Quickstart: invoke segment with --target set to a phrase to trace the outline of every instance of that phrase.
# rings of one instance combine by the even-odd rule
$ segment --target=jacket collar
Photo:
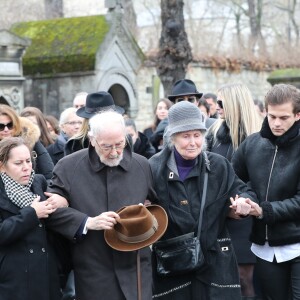
[[[272,142],[279,147],[285,147],[289,145],[298,135],[299,137],[300,129],[300,121],[296,121],[290,129],[285,133],[281,136],[278,137],[274,135],[273,134],[269,126],[268,120],[266,116],[263,122],[262,127],[260,131],[261,136],[268,139]]]
[[[98,155],[96,152],[94,147],[90,144],[89,143],[88,149],[88,153],[89,159],[92,169],[96,172],[98,172],[102,170],[103,168],[108,167],[107,165],[103,164],[100,160]],[[130,145],[129,146],[128,143],[123,152],[123,158],[120,163],[117,167],[121,167],[123,170],[127,171],[129,170],[132,158],[132,151]]]

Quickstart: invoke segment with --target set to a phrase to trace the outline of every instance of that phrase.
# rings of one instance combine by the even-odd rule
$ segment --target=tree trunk
[[[161,0],[161,14],[162,28],[159,46],[159,53],[156,68],[164,88],[165,95],[169,94],[173,85],[177,80],[185,78],[186,70],[189,63],[192,59],[191,47],[190,47],[184,25],[183,8],[183,0]]]
[[[262,33],[261,29],[262,9],[262,0],[248,0],[248,13],[250,25],[251,34],[250,41],[250,46],[252,51],[255,52],[255,48],[257,44],[258,47],[258,52],[263,55],[267,54],[266,53],[266,47],[264,39]]]

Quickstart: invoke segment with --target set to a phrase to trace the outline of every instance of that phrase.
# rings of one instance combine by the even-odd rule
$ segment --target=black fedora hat
[[[203,93],[198,92],[195,83],[191,80],[187,79],[184,79],[176,81],[172,88],[171,95],[168,95],[168,99],[174,102],[176,98],[181,97],[179,96],[184,96],[188,95],[195,96],[199,98],[201,98],[203,94]]]
[[[85,106],[77,110],[76,113],[80,117],[88,119],[95,115],[97,113],[107,110],[113,110],[121,114],[125,112],[123,108],[115,105],[112,96],[108,92],[100,91],[102,92],[91,93],[87,95],[86,104]]]

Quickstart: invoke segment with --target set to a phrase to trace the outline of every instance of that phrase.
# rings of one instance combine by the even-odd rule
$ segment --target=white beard
[[[123,153],[122,151],[121,155],[118,156],[114,158],[109,158],[111,159],[103,157],[104,156],[100,154],[100,161],[104,164],[110,167],[113,167],[118,166],[123,158]]]

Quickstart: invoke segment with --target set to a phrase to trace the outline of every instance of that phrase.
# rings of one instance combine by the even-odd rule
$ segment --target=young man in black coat
[[[272,87],[265,97],[265,103],[267,114],[262,126],[261,131],[250,136],[240,145],[233,158],[232,163],[237,175],[244,181],[248,183],[258,196],[259,204],[249,201],[252,207],[250,214],[255,216],[252,232],[250,238],[253,243],[251,249],[257,257],[257,272],[261,286],[263,299],[281,300],[292,299],[300,299],[300,201],[300,120],[300,90],[291,85],[279,84]]]

